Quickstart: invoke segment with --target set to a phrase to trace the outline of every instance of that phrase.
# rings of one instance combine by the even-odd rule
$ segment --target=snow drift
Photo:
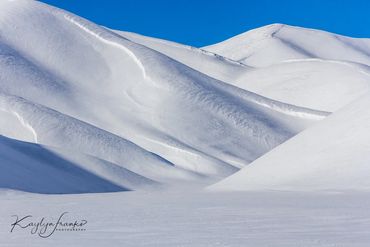
[[[370,101],[370,94],[368,94],[335,113],[313,127],[302,132],[233,175],[211,187],[212,189],[231,190],[259,190],[263,189],[276,190],[370,190],[370,183],[368,176],[370,169],[370,157],[369,153],[370,147],[370,117],[368,113]]]
[[[1,187],[41,193],[64,193],[99,192],[156,188],[166,188],[210,185],[232,175],[224,181],[250,179],[243,172],[282,147],[321,126],[332,118],[325,118],[333,112],[333,119],[348,104],[369,93],[370,41],[357,40],[323,32],[279,25],[274,25],[251,31],[216,45],[200,49],[136,34],[108,29],[72,14],[36,1],[22,0],[5,0],[0,2],[0,128],[2,151],[0,155]],[[51,187],[46,186],[54,177],[66,177]],[[10,178],[15,176],[21,181],[13,184]],[[283,153],[284,158],[293,157],[290,153]],[[238,188],[240,184],[236,183],[229,188]],[[239,189],[250,187],[241,185]],[[253,179],[260,180],[257,174]]]

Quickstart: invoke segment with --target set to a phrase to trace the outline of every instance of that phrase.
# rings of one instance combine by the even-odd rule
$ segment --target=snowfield
[[[369,246],[370,238],[369,230],[370,226],[369,213],[370,201],[367,193],[352,192],[348,193],[319,193],[265,192],[257,192],[197,193],[160,193],[126,192],[96,194],[47,196],[43,195],[19,195],[7,192],[2,195],[2,205],[0,215],[6,216],[0,223],[0,238],[3,246],[27,246],[33,247],[46,246],[117,246],[139,247],[144,246],[158,246],[171,247],[175,246],[198,247],[226,246],[231,247],[257,246],[296,247],[323,247],[336,246],[365,247]],[[44,217],[47,222],[56,220],[62,212],[68,212],[64,220],[86,220],[85,231],[68,232],[58,231],[48,238],[42,238],[35,234],[31,234],[29,229],[16,228],[10,233],[10,225],[14,222],[14,218],[7,215],[17,215],[21,217],[31,214],[34,221]]]
[[[278,24],[258,28],[211,46],[197,48],[128,32],[109,29],[63,10],[32,0],[1,0],[0,5],[0,203],[0,246],[101,246],[105,245],[136,246],[368,246],[370,242],[370,215],[368,211],[370,160],[370,39],[356,39],[326,32]],[[21,229],[11,233],[12,215],[33,215],[39,217],[56,217],[67,210],[69,214],[89,219],[86,231],[69,233],[59,232],[46,239]]]

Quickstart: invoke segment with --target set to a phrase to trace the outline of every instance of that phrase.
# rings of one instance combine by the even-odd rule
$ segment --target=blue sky
[[[315,28],[355,37],[370,37],[370,1],[366,0],[196,0],[84,0],[41,0],[44,2],[70,11],[102,25],[112,28],[140,33],[146,35],[174,41],[198,47],[215,43],[251,29],[273,23],[280,23]]]

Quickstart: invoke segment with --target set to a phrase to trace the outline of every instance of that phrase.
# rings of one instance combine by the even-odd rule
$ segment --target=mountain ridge
[[[66,11],[35,1],[26,0],[6,1],[0,3],[0,112],[0,135],[13,139],[15,143],[27,142],[41,153],[46,153],[43,148],[57,150],[65,164],[59,160],[60,167],[69,167],[69,160],[88,163],[79,165],[96,177],[82,181],[88,182],[105,180],[106,190],[132,190],[152,187],[171,188],[193,186],[202,188],[239,173],[278,148],[289,139],[325,122],[329,115],[334,114],[353,101],[370,92],[367,55],[354,47],[367,48],[367,43],[350,40],[348,45],[327,33],[311,34],[315,42],[331,41],[335,46],[342,45],[347,49],[335,56],[324,47],[302,56],[284,41],[266,43],[270,50],[255,52],[252,64],[245,58],[235,59],[217,51],[218,47],[229,49],[230,55],[241,47],[248,46],[240,36],[213,46],[199,49],[175,43],[102,27]],[[312,50],[312,45],[306,43],[307,30],[291,30],[284,25],[274,25],[260,29],[241,35],[260,44],[259,36],[286,38],[307,50]],[[44,193],[59,191],[75,194],[76,190],[61,183],[59,187],[48,191],[33,183],[27,187],[25,182],[21,190]],[[90,185],[82,192],[103,192]],[[21,167],[8,167],[6,171],[16,173]],[[34,164],[46,165],[34,154]],[[118,169],[121,176],[113,176],[112,169]],[[73,168],[67,176],[77,178]],[[307,54],[318,54],[323,57],[311,57]],[[0,156],[0,161],[9,162],[5,157]],[[30,178],[21,170],[26,181]],[[10,145],[11,141],[4,141],[3,145]],[[257,32],[257,38],[248,36]],[[349,58],[345,62],[338,58]],[[29,161],[25,159],[23,166]]]

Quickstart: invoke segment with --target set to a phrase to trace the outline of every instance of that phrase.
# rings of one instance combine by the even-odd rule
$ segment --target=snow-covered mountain
[[[204,187],[241,190],[285,188],[320,189],[368,189],[370,185],[366,180],[366,160],[370,159],[367,143],[367,102],[370,97],[370,40],[349,38],[324,32],[276,24],[247,32],[218,44],[203,48],[195,48],[167,41],[103,27],[68,12],[31,0],[2,0],[0,7],[0,187],[32,192],[56,193],[100,192],[163,188]]]
[[[212,186],[211,189],[232,190],[328,190],[369,190],[370,184],[368,177],[370,170],[370,158],[369,154],[370,148],[370,117],[369,112],[370,94],[367,94],[340,110],[334,113],[316,125],[300,133],[250,164],[235,174]]]
[[[352,62],[361,64],[370,65],[370,39],[356,39],[317,30],[295,27],[282,24],[274,24],[252,30],[236,36],[217,44],[203,48],[242,63],[257,67],[262,67],[288,60],[297,59],[307,59],[312,58]]]

